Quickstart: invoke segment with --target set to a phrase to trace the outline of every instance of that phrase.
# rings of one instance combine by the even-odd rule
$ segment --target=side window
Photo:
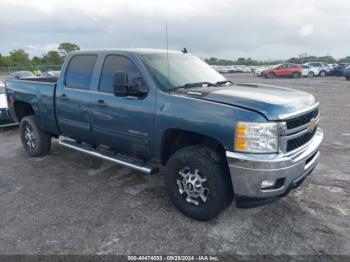
[[[68,66],[66,76],[66,85],[71,88],[83,89],[87,90],[90,89],[90,86],[93,73],[97,57],[96,55],[77,55],[72,57]]]
[[[141,75],[132,61],[131,61],[127,58],[123,56],[117,55],[110,55],[106,57],[102,70],[101,75],[99,86],[99,91],[103,92],[112,93],[113,93],[113,80],[114,74],[118,71],[123,71],[127,73],[128,75],[128,79],[129,83],[132,83],[134,79],[141,78]]]

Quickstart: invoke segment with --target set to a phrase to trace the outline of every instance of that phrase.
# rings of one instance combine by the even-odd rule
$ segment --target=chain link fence
[[[37,69],[38,69],[42,72],[51,71],[60,71],[62,65],[40,65],[36,66],[22,66],[4,67],[0,67],[0,75],[9,75],[14,72],[19,71],[28,71],[33,72]]]

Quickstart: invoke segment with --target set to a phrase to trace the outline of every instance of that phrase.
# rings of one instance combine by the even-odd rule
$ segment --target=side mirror
[[[121,96],[121,97],[129,95],[128,94],[128,76],[126,72],[119,71],[114,74],[113,81],[113,86],[114,94],[117,96]]]
[[[115,96],[123,97],[128,96],[132,96],[141,98],[147,95],[148,91],[149,91],[147,86],[142,78],[135,78],[130,85],[128,79],[128,74],[125,72],[119,71],[114,74],[113,82],[114,92]]]

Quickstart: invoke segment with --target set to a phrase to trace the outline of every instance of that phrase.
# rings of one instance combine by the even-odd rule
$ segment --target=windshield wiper
[[[186,88],[197,87],[207,87],[212,86],[216,87],[219,85],[210,82],[202,81],[204,82],[200,82],[188,83],[182,86],[178,86],[173,88],[174,89]]]
[[[218,86],[225,85],[233,85],[234,83],[233,82],[228,80],[223,80],[225,81],[221,81],[214,83]]]

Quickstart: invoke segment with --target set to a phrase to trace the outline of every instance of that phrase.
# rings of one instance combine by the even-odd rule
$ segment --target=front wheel
[[[274,79],[275,77],[275,73],[272,72],[268,74],[268,78],[270,79]]]
[[[314,72],[310,71],[309,73],[308,71],[308,77],[310,78],[314,77]]]
[[[216,216],[232,202],[233,198],[233,192],[230,178],[224,163],[218,154],[208,148],[200,146],[188,146],[177,151],[171,156],[166,165],[165,185],[168,194],[174,205],[183,213],[189,217],[199,220],[204,221],[210,220]]]
[[[45,155],[49,152],[51,145],[51,136],[44,131],[40,129],[36,121],[35,116],[27,116],[22,119],[20,126],[20,131],[22,144],[27,153],[32,157],[36,157]]]

